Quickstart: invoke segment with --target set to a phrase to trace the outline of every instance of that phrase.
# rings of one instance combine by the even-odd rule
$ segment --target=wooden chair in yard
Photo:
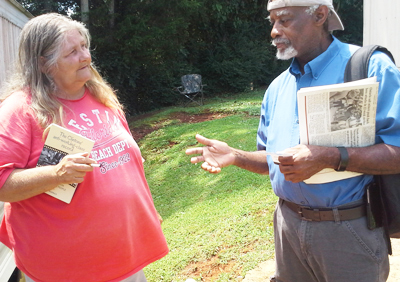
[[[203,86],[207,86],[204,84],[202,84],[202,76],[198,74],[189,74],[181,77],[181,80],[182,86],[177,87],[176,90],[182,95],[188,99],[190,100],[185,103],[185,106],[193,102],[198,104],[199,105],[203,105],[204,101],[204,99]]]

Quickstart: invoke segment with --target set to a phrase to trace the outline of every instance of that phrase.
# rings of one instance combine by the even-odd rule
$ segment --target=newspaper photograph
[[[320,87],[301,88],[298,93],[300,133],[301,144],[308,144],[326,146],[361,147],[374,144],[375,140],[375,121],[378,87],[379,84],[375,81],[371,83],[361,80],[356,83],[346,83]],[[364,81],[360,86],[360,81]]]

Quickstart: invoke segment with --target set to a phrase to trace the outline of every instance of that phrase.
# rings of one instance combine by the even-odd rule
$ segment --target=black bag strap
[[[374,181],[376,182],[380,189],[380,196],[381,206],[383,207],[382,214],[382,219],[385,236],[385,240],[387,245],[388,253],[390,255],[392,255],[392,246],[390,238],[389,226],[388,217],[388,213],[385,202],[383,193],[381,176],[379,175],[375,175],[374,177]]]
[[[348,82],[363,79],[368,77],[368,67],[370,58],[375,51],[380,51],[384,53],[395,63],[394,57],[388,49],[379,45],[368,45],[360,48],[352,55],[347,64],[345,69],[344,76],[344,82]],[[383,200],[382,189],[381,190],[381,198],[383,209],[383,227],[385,231],[385,237],[389,254],[392,255],[392,249],[388,225],[387,216],[387,212],[385,208],[385,204]],[[374,176],[375,180],[377,184],[381,187],[382,183],[381,182],[380,176]]]
[[[377,45],[368,45],[358,49],[352,56],[347,63],[344,75],[344,82],[348,82],[356,80],[363,79],[368,77],[368,66],[370,58],[374,51],[380,51],[384,53],[394,62],[395,62],[394,58],[390,51],[384,47]]]

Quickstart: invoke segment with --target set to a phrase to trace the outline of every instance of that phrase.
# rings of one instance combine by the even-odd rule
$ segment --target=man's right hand
[[[206,146],[187,149],[186,151],[186,155],[199,154],[202,156],[191,157],[191,163],[197,164],[195,163],[203,162],[201,168],[211,173],[219,173],[221,170],[221,168],[234,164],[235,156],[233,148],[229,147],[227,143],[216,140],[209,139],[197,134],[196,137],[197,141]]]

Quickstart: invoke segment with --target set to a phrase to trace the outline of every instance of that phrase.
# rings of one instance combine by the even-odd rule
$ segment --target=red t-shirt
[[[64,123],[67,128],[96,141],[90,156],[103,165],[86,174],[85,180],[78,186],[70,204],[65,203],[47,194],[42,194],[19,202],[5,203],[4,209],[5,213],[0,229],[0,241],[13,250],[17,266],[30,277],[38,282],[85,281],[119,281],[126,278],[167,254],[168,249],[145,177],[140,150],[130,133],[124,115],[97,102],[87,90],[81,99],[72,101],[61,100],[67,114]],[[42,137],[43,131],[39,126],[30,105],[30,98],[22,92],[18,92],[6,99],[0,106],[0,188],[14,168],[35,168],[44,143]]]

